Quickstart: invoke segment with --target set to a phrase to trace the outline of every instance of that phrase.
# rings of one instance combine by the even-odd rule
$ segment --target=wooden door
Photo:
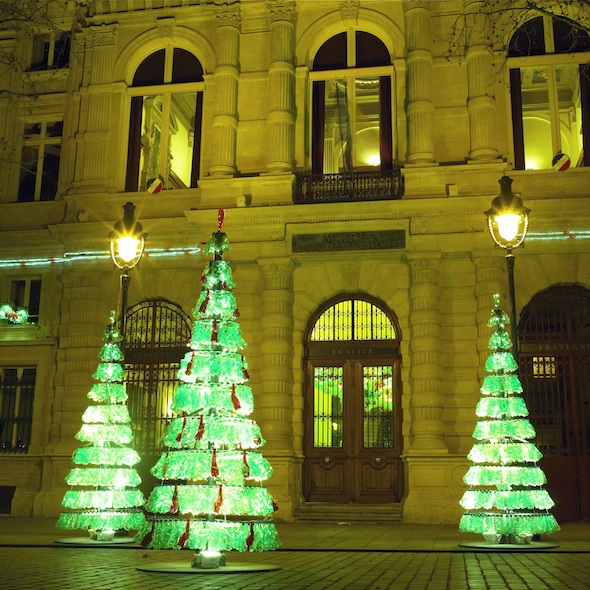
[[[402,492],[403,473],[401,461],[401,411],[398,361],[386,356],[342,360],[326,358],[308,361],[306,386],[304,492],[307,501],[342,503],[399,503]]]
[[[519,328],[520,354],[520,376],[531,422],[537,433],[535,443],[544,456],[539,463],[548,478],[546,488],[555,503],[552,512],[558,521],[590,520],[590,291],[578,285],[559,285],[551,288],[535,296],[523,311]]]

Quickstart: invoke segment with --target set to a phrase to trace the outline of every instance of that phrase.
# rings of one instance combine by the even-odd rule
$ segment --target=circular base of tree
[[[533,542],[524,544],[516,543],[498,543],[476,542],[469,543],[460,543],[459,546],[472,549],[494,551],[511,551],[515,552],[524,551],[541,551],[558,547],[558,545],[553,543],[537,542]]]
[[[133,537],[118,537],[116,536],[107,541],[94,540],[88,537],[75,537],[59,539],[55,540],[55,543],[74,545],[95,546],[104,546],[126,544],[133,544],[134,540]]]
[[[135,568],[139,571],[162,573],[201,574],[220,574],[243,573],[250,573],[279,570],[280,566],[255,564],[229,564],[214,568],[198,568],[192,567],[190,563],[169,563],[162,562],[150,564],[142,565]]]

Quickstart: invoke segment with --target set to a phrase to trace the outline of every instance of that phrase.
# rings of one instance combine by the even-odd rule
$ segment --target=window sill
[[[23,325],[13,324],[9,324],[7,320],[0,320],[0,341],[23,341],[36,339],[38,330],[38,326],[34,324]]]

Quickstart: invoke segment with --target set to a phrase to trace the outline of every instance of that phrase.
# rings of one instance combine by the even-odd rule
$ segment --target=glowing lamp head
[[[114,231],[109,235],[110,239],[110,247],[111,257],[114,263],[118,268],[126,270],[132,268],[138,264],[144,252],[146,233],[143,233],[143,228],[141,224],[135,220],[134,215],[135,206],[131,202],[127,202],[123,207],[124,211],[124,217],[114,225]]]
[[[513,193],[511,189],[512,179],[506,176],[500,178],[501,192],[492,202],[491,208],[485,212],[488,222],[488,228],[495,243],[502,248],[510,251],[518,247],[523,243],[528,227],[528,215],[531,211],[524,206],[521,198]]]

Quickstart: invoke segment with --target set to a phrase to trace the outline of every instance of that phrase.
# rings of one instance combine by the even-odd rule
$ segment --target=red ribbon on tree
[[[248,463],[246,451],[244,449],[243,453],[244,473],[244,477],[246,478],[250,477],[250,468]]]
[[[199,417],[199,426],[197,432],[195,436],[195,440],[201,440],[202,437],[204,433],[204,418],[202,414]]]
[[[199,308],[199,313],[204,314],[206,311],[208,303],[210,299],[210,292],[211,291],[207,290],[205,298],[201,304]]]
[[[218,514],[221,508],[223,501],[223,495],[222,490],[223,486],[221,484],[219,487],[218,496],[216,500],[214,505],[214,509],[213,509],[215,514]]]
[[[192,370],[192,366],[194,357],[194,352],[193,352],[190,360],[187,364],[185,372],[186,375],[191,375]]]
[[[177,514],[179,510],[178,497],[178,487],[175,483],[170,509],[170,513],[173,514]]]
[[[254,540],[254,529],[253,524],[251,521],[249,524],[250,529],[250,533],[246,539],[246,547],[248,551],[250,550],[253,544]]]
[[[153,521],[152,524],[150,531],[145,535],[141,542],[142,546],[147,548],[150,544],[152,542],[155,526],[155,521]]]
[[[235,319],[236,317],[236,319],[240,317],[240,313],[238,309],[236,308],[233,313],[234,317]]]
[[[249,373],[246,367],[244,365],[242,368],[242,372],[245,379],[248,380],[249,378]]]
[[[179,547],[183,548],[186,544],[189,538],[190,534],[190,520],[186,520],[186,528],[179,538],[178,543]]]
[[[219,209],[218,211],[217,224],[217,231],[220,232],[221,230],[225,215],[225,210],[223,209]]]
[[[177,442],[180,442],[182,438],[183,432],[185,428],[187,421],[187,417],[185,416],[183,416],[183,421],[181,429],[179,433],[177,434],[176,439]]]
[[[273,511],[275,511],[275,512],[279,510],[279,507],[277,503],[274,500],[272,501]]]
[[[240,409],[241,405],[239,400],[237,397],[235,389],[235,385],[236,384],[232,383],[231,390],[231,398],[233,406],[236,411]]]
[[[213,319],[212,329],[211,336],[211,342],[213,343],[217,343],[218,341],[218,328],[217,319]]]
[[[215,448],[213,451],[211,467],[211,476],[214,477],[218,477],[219,475],[219,469],[217,463],[217,451]]]

